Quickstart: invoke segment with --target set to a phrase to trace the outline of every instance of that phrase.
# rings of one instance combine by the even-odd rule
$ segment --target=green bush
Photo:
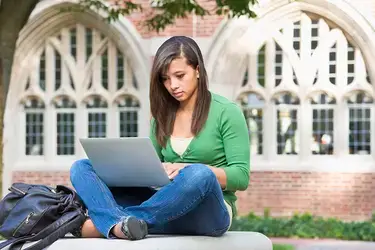
[[[323,218],[312,215],[308,213],[300,214],[296,213],[292,217],[284,218],[275,218],[271,217],[268,209],[263,216],[257,216],[252,212],[245,216],[234,219],[230,231],[252,231],[259,232],[269,237],[318,238],[329,238],[347,240],[375,241],[375,220],[356,222],[344,222],[334,218]]]
[[[277,244],[273,244],[273,250],[295,250],[295,247],[291,245],[285,245]]]

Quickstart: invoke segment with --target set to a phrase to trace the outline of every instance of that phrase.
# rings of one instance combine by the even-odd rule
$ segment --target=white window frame
[[[19,115],[19,127],[17,135],[18,135],[18,141],[20,141],[18,155],[21,156],[20,159],[21,162],[26,162],[30,160],[35,162],[37,163],[41,163],[45,161],[46,159],[47,142],[46,137],[47,139],[46,132],[46,123],[45,123],[47,111],[47,107],[45,105],[45,109],[41,109],[42,112],[34,110],[27,111],[23,108],[23,104],[19,104],[21,105]],[[25,142],[26,134],[26,114],[29,113],[42,113],[43,115],[43,130],[44,134],[43,139],[43,154],[41,155],[26,155],[26,140]]]

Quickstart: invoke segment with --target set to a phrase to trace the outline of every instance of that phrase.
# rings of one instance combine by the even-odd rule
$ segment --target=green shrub
[[[295,247],[291,245],[287,245],[281,244],[283,245],[279,244],[273,244],[273,250],[295,250]]]
[[[329,238],[347,240],[375,241],[375,221],[373,220],[357,222],[344,222],[334,218],[323,218],[312,215],[308,213],[300,214],[296,213],[292,217],[286,218],[274,218],[270,216],[270,213],[267,209],[264,216],[257,216],[252,212],[245,216],[234,219],[230,231],[253,231],[262,233],[269,237],[320,238]]]

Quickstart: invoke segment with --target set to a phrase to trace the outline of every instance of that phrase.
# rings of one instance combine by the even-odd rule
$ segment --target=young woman
[[[236,104],[208,90],[208,80],[201,52],[194,40],[183,36],[177,36],[169,39],[159,48],[154,59],[151,75],[150,92],[150,100],[152,117],[150,138],[172,182],[157,191],[151,188],[108,188],[98,177],[87,159],[76,161],[70,171],[72,184],[88,208],[88,218],[78,234],[83,237],[95,237],[118,238],[137,240],[144,238],[148,234],[180,234],[220,236],[230,228],[232,217],[236,215],[236,190],[245,190],[249,183],[249,163],[250,159],[249,138],[246,122],[241,110]]]

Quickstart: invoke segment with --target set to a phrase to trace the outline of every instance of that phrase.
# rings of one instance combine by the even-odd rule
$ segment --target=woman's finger
[[[169,175],[169,179],[173,179],[178,175],[179,171],[178,167],[177,169],[176,169],[170,174]]]

